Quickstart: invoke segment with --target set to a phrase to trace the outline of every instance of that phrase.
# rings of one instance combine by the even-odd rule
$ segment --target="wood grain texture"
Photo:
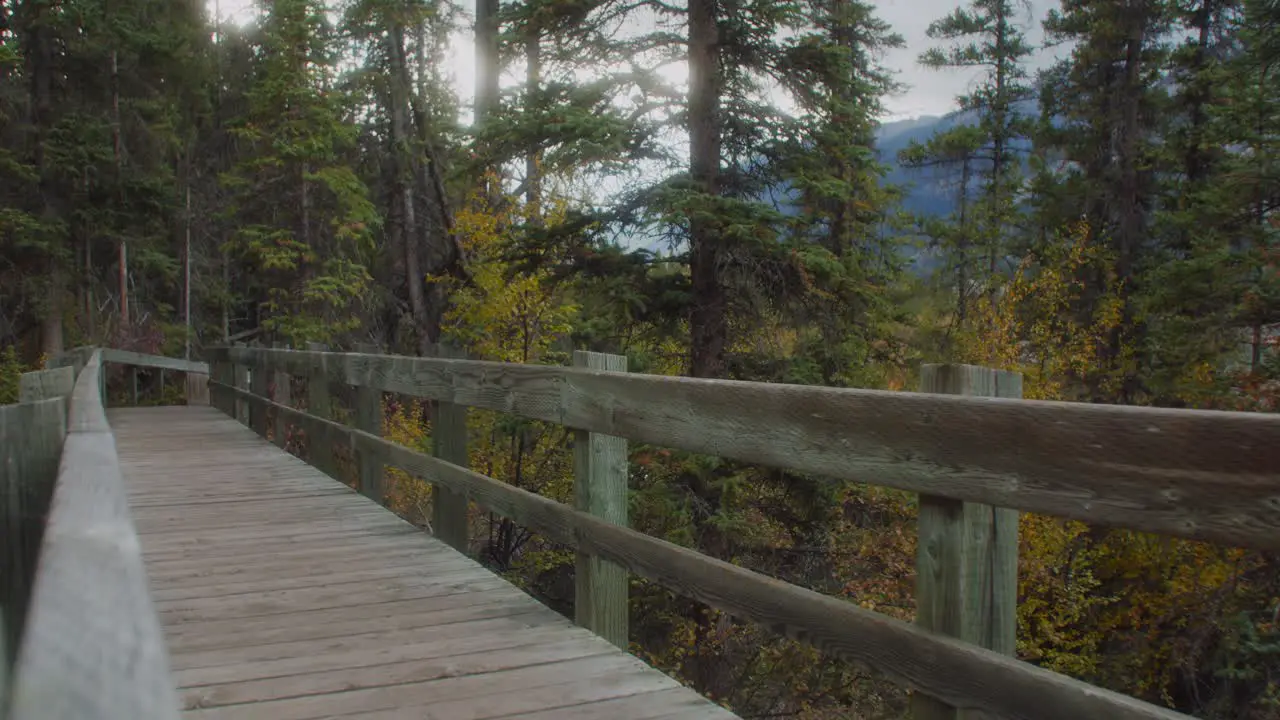
[[[1019,537],[1019,514],[1016,510],[994,507],[979,503],[965,502],[963,508],[963,567],[961,573],[964,598],[960,637],[969,642],[1012,657],[1016,654],[1017,577]],[[921,392],[1013,399],[1022,398],[1023,378],[1019,373],[972,366],[971,365],[922,365]]]
[[[464,405],[438,400],[433,407],[432,430],[432,456],[464,468],[469,465],[467,419],[468,409]],[[433,487],[432,502],[432,523],[434,535],[461,552],[467,552],[469,540],[468,505],[466,497],[456,493],[448,486],[435,483]],[[441,346],[436,349],[441,357],[464,357],[464,353],[459,349],[449,346]],[[357,385],[361,387],[375,387],[372,385]],[[377,451],[370,446],[370,451]]]
[[[602,520],[623,526],[628,526],[628,483],[629,471],[626,439],[577,430],[574,437],[575,507]],[[576,557],[575,578],[575,621],[623,649],[629,648],[629,579],[625,569],[602,558],[579,552]],[[617,372],[626,372],[626,356],[575,350],[573,357],[574,366]]]
[[[412,716],[493,717],[505,711],[548,712],[569,702],[581,719],[612,720],[618,717],[614,701],[644,689],[667,692],[662,699],[674,718],[732,717],[669,678],[563,618],[461,554],[293,456],[280,450],[212,407],[114,409],[111,414],[154,599],[165,630],[182,706],[190,718],[301,718],[346,716],[374,712]],[[267,401],[291,423],[301,412]]]
[[[70,366],[24,373],[20,376],[19,385],[19,402],[26,403],[60,397],[69,397],[73,391],[76,377],[74,371]]]
[[[67,398],[56,396],[48,399],[0,406],[0,613],[6,621],[0,632],[0,644],[5,648],[0,655],[0,674],[7,675],[15,661],[29,607],[46,518],[53,492],[66,432]]]
[[[101,348],[103,362],[141,367],[201,374],[208,375],[211,367],[205,362],[145,354],[109,348]]]
[[[331,418],[332,404],[330,392],[330,374],[327,368],[327,363],[322,357],[328,353],[319,352],[325,347],[318,343],[308,343],[310,350],[321,355],[321,361],[315,366],[304,370],[299,374],[307,378],[307,410],[309,414],[325,419]],[[311,464],[332,477],[337,478],[338,473],[331,444],[335,440],[324,433],[317,433],[307,430],[307,458]],[[269,363],[257,363],[257,367],[272,368]]]
[[[255,396],[267,397],[269,393],[269,374],[265,367],[253,367],[248,369],[250,376],[250,390]],[[268,412],[265,406],[258,404],[250,404],[248,409],[250,418],[249,425],[261,437],[266,438],[268,431]]]
[[[250,398],[257,397],[257,393],[246,396],[237,394],[235,402],[235,418],[247,427],[250,423],[251,402]],[[253,364],[236,362],[233,367],[233,375],[236,387],[243,390],[249,390],[250,380],[250,375]]]
[[[917,559],[917,625],[927,630],[963,640],[1011,656],[1015,655],[1017,587],[1018,512],[929,494],[919,496]],[[949,364],[926,364],[921,367],[921,392],[988,397],[1020,398],[1022,390],[1022,376],[1016,373],[969,365]],[[912,697],[912,716],[918,720],[949,720],[965,715],[947,705],[919,692]]]
[[[272,368],[272,400],[283,405],[292,405],[292,376],[287,373]],[[281,449],[288,449],[289,429],[284,416],[275,412],[272,433],[274,444]],[[263,366],[264,372],[269,369]]]
[[[229,400],[227,394],[218,386],[211,384],[215,382],[228,385],[233,383],[230,368],[230,362],[224,354],[220,355],[215,352],[208,352],[210,369],[209,379],[211,383],[207,388],[209,396],[209,405],[225,413],[231,414],[228,405]]]
[[[1070,720],[1083,717],[1103,717],[1121,720],[1187,718],[1180,714],[1063,676],[952,638],[935,635],[919,627],[709,557],[568,508],[556,502],[338,423],[306,418],[304,413],[284,408],[302,421],[327,424],[331,433],[347,435],[357,444],[382,448],[388,464],[443,485],[483,507],[544,533],[548,538],[603,557],[679,593],[814,646],[837,657],[878,670],[903,686],[924,692],[954,707],[986,711],[998,716]]]
[[[368,433],[381,436],[383,423],[382,392],[375,388],[357,387],[355,402],[355,426]],[[380,504],[384,502],[383,483],[383,466],[380,456],[373,449],[366,449],[357,453],[357,467],[361,493]],[[362,352],[376,352],[376,346],[366,345],[359,348]]]
[[[78,378],[73,393],[70,423],[43,541],[30,612],[18,658],[11,711],[13,720],[44,718],[169,718],[177,716],[178,705],[157,615],[149,594],[147,580],[121,477],[114,440],[99,401],[102,355],[95,352]]]
[[[184,394],[187,405],[210,405],[210,400],[208,388],[209,375],[204,373],[187,372],[185,376],[184,385]]]
[[[1272,414],[1162,409],[844,389],[670,377],[446,359],[234,349],[227,353],[246,359],[262,359],[304,372],[323,363],[324,371],[340,381],[394,392],[506,412],[642,442],[841,479],[860,481],[945,497],[1147,531],[1242,546],[1280,549],[1280,416]]]

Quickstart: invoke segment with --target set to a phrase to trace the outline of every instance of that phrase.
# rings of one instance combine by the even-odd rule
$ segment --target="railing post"
[[[238,390],[249,390],[249,366],[238,363],[233,363],[234,385]],[[236,394],[234,403],[235,411],[235,418],[244,425],[249,426],[249,402]],[[241,348],[246,347],[244,343],[236,343],[236,347]]]
[[[575,482],[575,508],[622,527],[628,525],[628,466],[626,439],[575,429],[574,452]],[[620,648],[628,649],[629,578],[625,569],[604,559],[579,551],[576,558],[575,587],[575,619],[577,624],[594,632]],[[573,366],[597,370],[627,372],[625,356],[583,351],[574,351]]]
[[[432,423],[432,448],[433,456],[464,468],[469,465],[467,443],[467,407],[446,402],[435,402]],[[468,549],[468,502],[465,496],[454,492],[435,482],[433,486],[433,528],[435,536],[462,553]],[[437,358],[464,358],[466,353],[455,347],[441,346],[437,348]]]
[[[139,403],[138,388],[138,367],[134,365],[130,365],[128,371],[131,389],[131,403],[133,407],[137,407]]]
[[[382,435],[383,416],[382,405],[382,391],[357,384],[355,404],[355,424],[356,428],[378,436]],[[384,501],[383,476],[383,464],[378,453],[370,448],[356,450],[358,472],[361,492],[381,505]],[[376,354],[380,349],[374,344],[361,344],[356,347],[357,353]]]
[[[233,367],[229,360],[227,347],[213,348],[208,354],[211,377],[222,385],[231,385],[234,381]],[[234,417],[234,410],[232,400],[232,394],[226,389],[221,387],[215,388],[209,387],[209,402],[217,409],[226,415]]]
[[[211,395],[209,385],[210,374],[199,373],[187,371],[185,381],[185,398],[188,406],[211,405]],[[212,375],[213,369],[211,364],[210,372]]]
[[[291,405],[291,387],[292,377],[286,372],[278,368],[274,371],[273,382],[274,389],[273,398],[274,402],[286,406]],[[282,412],[277,411],[275,415],[274,438],[275,444],[282,449],[287,449],[287,433],[288,427],[286,415]],[[273,347],[280,349],[280,343],[275,343]]]
[[[254,395],[265,400],[268,394],[268,374],[265,361],[259,361],[251,364],[250,388]],[[249,413],[252,429],[265,440],[267,436],[267,407],[265,402],[254,400],[249,407]]]
[[[331,417],[331,403],[328,372],[324,361],[310,365],[307,386],[308,414],[327,420]],[[321,437],[309,431],[306,437],[310,464],[331,476],[337,478],[332,449],[325,437]],[[308,343],[307,350],[313,352],[326,352],[327,346],[321,343]]]
[[[923,494],[919,499],[917,566],[917,624],[929,630],[954,637],[1011,656],[1015,655],[1017,587],[1018,511]],[[934,365],[921,366],[921,392],[988,397],[1022,398],[1022,376],[1018,373],[960,364]],[[952,719],[959,715],[956,709],[918,692],[911,700],[914,720]]]

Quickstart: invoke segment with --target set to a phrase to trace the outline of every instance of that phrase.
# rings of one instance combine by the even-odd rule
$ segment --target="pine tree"
[[[849,0],[810,3],[804,11],[812,27],[784,50],[787,61],[782,78],[800,106],[793,139],[778,144],[773,150],[778,182],[792,195],[783,212],[790,215],[780,248],[787,254],[798,281],[791,290],[778,294],[790,322],[804,329],[794,365],[813,363],[820,372],[807,380],[830,385],[875,382],[860,371],[876,353],[895,345],[886,332],[886,323],[893,315],[888,302],[889,289],[900,271],[895,238],[886,233],[889,212],[897,198],[884,184],[885,167],[878,161],[874,150],[876,123],[882,111],[882,98],[898,86],[876,59],[886,49],[900,46],[903,40],[876,16],[870,4]]]
[[[955,304],[955,329],[963,329],[966,324],[971,297],[976,289],[989,284],[994,279],[977,261],[977,251],[991,245],[983,240],[985,230],[974,209],[975,191],[984,157],[983,149],[989,139],[984,131],[976,125],[962,125],[936,134],[923,144],[914,142],[901,152],[898,159],[902,166],[917,172],[932,182],[947,181],[954,183],[956,210],[944,218],[922,217],[916,219],[920,231],[930,239],[932,248],[941,256],[944,268],[951,272]]]
[[[1150,361],[1144,380],[1156,403],[1192,401],[1206,392],[1207,369],[1219,367],[1227,354],[1238,348],[1241,330],[1237,312],[1247,285],[1247,262],[1240,239],[1242,224],[1238,200],[1223,192],[1233,154],[1227,128],[1215,120],[1215,107],[1225,104],[1235,75],[1229,58],[1240,51],[1238,36],[1243,18],[1237,0],[1202,0],[1173,6],[1174,29],[1184,39],[1169,52],[1167,77],[1171,87],[1167,115],[1171,119],[1157,160],[1161,169],[1158,198],[1151,227],[1153,246],[1138,301],[1145,324]]]
[[[1017,200],[1022,183],[1020,153],[1031,126],[1022,105],[1034,96],[1024,65],[1033,52],[1017,22],[1016,4],[1010,0],[974,0],[930,24],[927,35],[944,43],[919,55],[920,64],[937,70],[982,69],[975,87],[957,97],[960,126],[943,132],[923,145],[914,144],[903,153],[904,166],[917,169],[954,167],[959,171],[958,210],[953,217],[955,228],[940,227],[937,222],[925,219],[926,231],[941,246],[945,265],[955,272],[957,326],[964,326],[971,287],[993,289],[997,282],[998,265],[1010,249],[1009,232],[1017,217]]]
[[[1047,237],[1083,217],[1087,222],[1090,243],[1101,243],[1113,252],[1114,264],[1110,271],[1121,286],[1123,320],[1113,332],[1101,362],[1105,370],[1090,390],[1092,398],[1133,402],[1145,393],[1139,375],[1143,327],[1131,296],[1141,288],[1140,271],[1151,249],[1149,238],[1156,193],[1156,140],[1161,130],[1165,92],[1157,86],[1166,53],[1162,38],[1170,20],[1164,0],[1066,0],[1061,11],[1051,12],[1044,26],[1053,41],[1075,43],[1071,55],[1043,76],[1041,88],[1041,114],[1037,143],[1068,163],[1066,171],[1049,179],[1040,178],[1039,221]],[[1104,287],[1110,280],[1097,277],[1083,279],[1092,287]]]
[[[14,257],[31,277],[22,291],[42,319],[45,351],[56,351],[70,332],[73,340],[125,344],[155,341],[123,328],[174,302],[177,277],[170,255],[171,225],[180,208],[173,175],[184,139],[201,111],[197,89],[207,42],[199,2],[77,0],[63,3],[6,3],[4,97],[8,127],[6,155],[14,172],[2,180],[6,221],[16,242]],[[98,307],[107,307],[113,329],[100,322]],[[25,77],[25,95],[16,91],[15,82]]]
[[[322,6],[312,0],[278,0],[267,7],[258,47],[262,58],[247,98],[248,111],[234,133],[250,148],[223,181],[237,196],[231,211],[239,226],[228,246],[241,262],[256,270],[254,298],[263,328],[292,343],[335,340],[360,324],[359,310],[369,291],[372,232],[379,219],[365,186],[350,167],[348,154],[356,138],[356,128],[344,114],[343,96],[334,86],[336,56]]]

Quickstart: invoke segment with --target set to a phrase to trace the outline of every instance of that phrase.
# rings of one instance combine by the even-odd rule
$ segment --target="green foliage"
[[[19,361],[14,346],[7,346],[0,353],[0,405],[16,403],[19,401],[19,386],[21,374],[26,371],[23,364]]]
[[[357,131],[343,116],[345,98],[331,87],[335,61],[333,38],[320,5],[306,0],[272,3],[258,41],[265,58],[246,97],[247,111],[233,132],[251,149],[231,172],[223,176],[223,184],[236,198],[229,212],[239,226],[225,247],[256,277],[249,294],[260,304],[263,328],[292,343],[331,342],[360,327],[360,308],[369,298],[373,283],[367,264],[373,250],[373,232],[381,219],[361,178],[344,163],[344,154],[353,148]]]
[[[196,0],[0,1],[0,346],[111,343],[175,356],[247,330],[267,342],[379,342],[400,353],[441,335],[490,360],[563,365],[574,347],[626,354],[631,371],[677,375],[691,370],[701,309],[723,301],[722,375],[774,382],[912,390],[918,361],[966,361],[1023,371],[1027,397],[1275,411],[1280,405],[1280,356],[1269,333],[1280,320],[1277,256],[1280,18],[1273,0],[1068,1],[1047,18],[1050,41],[1068,43],[1059,62],[1033,81],[1022,2],[968,0],[931,24],[921,62],[940,71],[977,70],[956,103],[965,123],[908,149],[898,160],[923,182],[955,186],[954,213],[902,219],[874,142],[886,98],[898,85],[881,60],[903,42],[866,1],[716,2],[714,74],[694,98],[668,72],[688,59],[687,4],[524,0],[501,4],[498,64],[508,81],[480,124],[466,130],[448,60],[459,8],[439,0],[357,0],[344,4],[340,28],[319,0],[264,1],[257,22],[211,28]],[[1274,718],[1280,661],[1275,623],[1280,573],[1272,557],[1025,515],[1022,519],[1018,653],[1024,660],[1209,718]],[[632,444],[630,518],[637,529],[907,621],[914,617],[915,496]],[[747,717],[901,717],[907,696],[885,681],[639,580],[632,587],[635,652]],[[572,496],[571,433],[559,426],[479,411],[470,416],[473,468],[563,502]],[[561,611],[572,609],[572,552],[509,522],[478,515],[486,562]],[[387,398],[385,435],[418,448],[430,448],[430,412],[421,403]],[[401,472],[391,474],[392,507],[420,522],[430,517],[430,486]],[[698,174],[682,148],[697,103],[712,107],[719,144],[703,144]],[[11,348],[0,356],[0,402],[15,393],[20,364]],[[932,271],[904,272],[904,257],[924,248]],[[122,249],[131,317],[119,317]],[[1042,101],[1039,124],[1018,112],[1034,94]],[[174,383],[143,402],[176,400]],[[191,318],[183,300],[190,268]]]

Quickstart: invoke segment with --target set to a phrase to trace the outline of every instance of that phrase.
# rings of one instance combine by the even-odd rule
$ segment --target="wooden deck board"
[[[209,407],[115,409],[110,417],[153,595],[169,647],[174,677],[189,717],[299,719],[327,717],[481,719],[504,717],[593,719],[728,718],[732,715],[598,637],[576,626],[475,563],[317,470],[272,446],[238,423]]]

